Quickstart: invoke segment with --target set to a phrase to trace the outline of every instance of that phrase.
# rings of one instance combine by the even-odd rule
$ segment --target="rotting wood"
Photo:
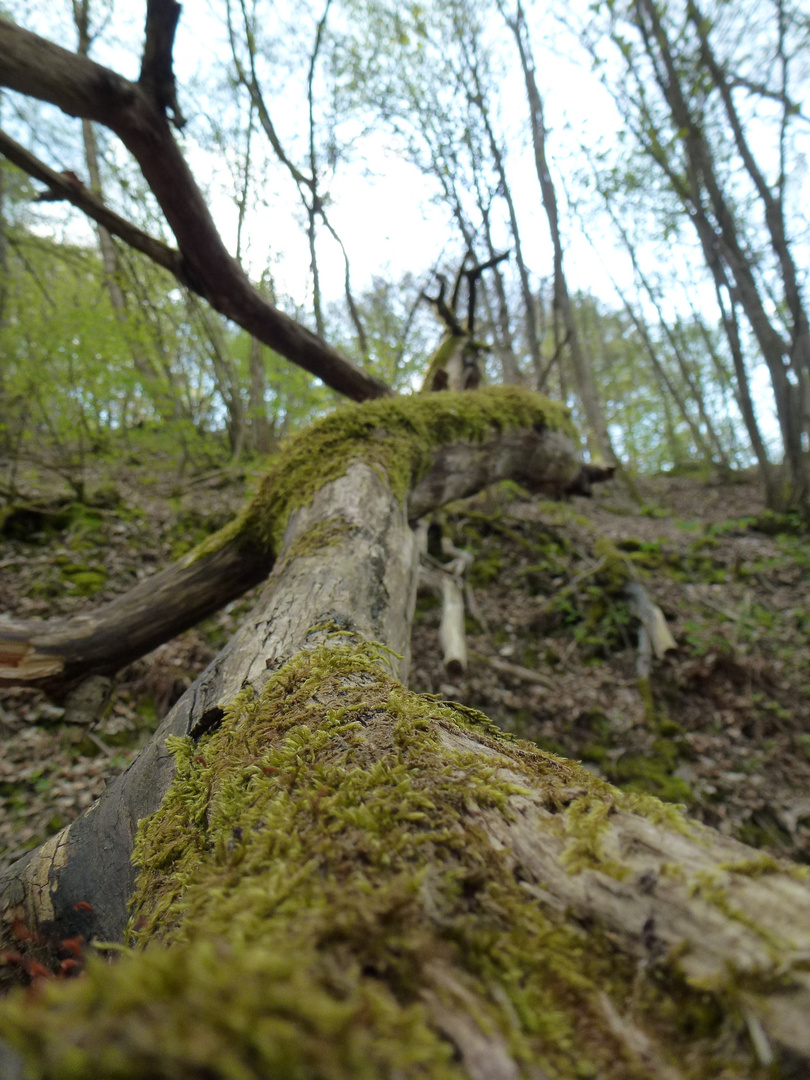
[[[201,548],[135,586],[132,590],[100,608],[75,616],[46,620],[0,619],[0,684],[34,685],[60,697],[76,680],[92,674],[111,674],[219,609],[265,579],[274,565],[274,553],[267,547],[245,539],[232,524],[223,529],[221,546],[210,538]],[[589,488],[591,480],[576,457],[572,440],[561,431],[507,428],[478,443],[462,442],[437,447],[432,465],[416,483],[407,498],[407,517],[414,521],[450,501],[463,498],[503,479],[513,479],[536,491],[556,496]],[[448,398],[448,411],[456,407]]]

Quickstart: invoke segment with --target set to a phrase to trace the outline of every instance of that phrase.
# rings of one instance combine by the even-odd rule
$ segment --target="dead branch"
[[[497,658],[475,652],[471,654],[475,660],[484,662],[494,670],[507,676],[532,685],[542,687],[546,690],[551,689],[553,685],[552,680],[531,669]]]
[[[193,289],[193,283],[185,276],[183,257],[180,252],[148,234],[110,209],[89,189],[73,180],[70,174],[52,169],[0,129],[0,153],[30,176],[46,184],[50,195],[49,201],[63,200],[69,202],[131,247],[143,253],[154,262],[170,272],[185,286]]]
[[[248,543],[226,525],[227,537],[219,548],[209,541],[201,554],[191,553],[101,608],[72,617],[47,620],[0,620],[0,685],[35,685],[59,697],[78,679],[93,674],[111,674],[219,609],[266,578],[275,563],[271,550]],[[460,442],[437,449],[431,469],[414,485],[407,502],[408,519],[413,522],[450,501],[466,497],[501,479],[513,479],[532,490],[559,497],[570,490],[579,490],[582,468],[571,440],[555,430],[513,429],[494,434],[483,443]]]
[[[174,0],[147,0],[146,30],[139,82],[154,100],[156,104],[164,113],[171,111],[174,125],[180,130],[186,123],[177,101],[172,55],[175,35],[182,6]]]
[[[0,85],[55,105],[67,113],[105,125],[118,136],[137,161],[176,238],[183,262],[182,279],[216,309],[269,347],[355,401],[391,394],[390,388],[349,361],[342,354],[269,303],[250,282],[241,267],[225,248],[200,190],[172,134],[166,115],[166,39],[168,20],[160,32],[155,24],[150,32],[157,69],[152,73],[161,86],[137,84],[94,62],[51,43],[5,20],[0,20]],[[77,190],[64,189],[65,198],[84,209],[88,204],[79,202]]]

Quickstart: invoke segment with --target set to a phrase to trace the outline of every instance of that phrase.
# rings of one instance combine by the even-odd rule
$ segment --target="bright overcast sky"
[[[431,203],[436,184],[395,152],[381,129],[354,145],[352,158],[342,164],[330,188],[330,217],[348,250],[355,289],[364,288],[375,274],[397,280],[403,273],[425,274],[446,250],[456,252],[460,241],[446,210]],[[609,95],[591,69],[584,50],[554,16],[550,2],[534,4],[529,11],[540,91],[545,97],[549,157],[561,204],[577,170],[587,163],[579,147],[614,142],[619,120]],[[225,0],[186,0],[177,36],[174,60],[181,104],[191,122],[184,140],[192,169],[208,192],[213,214],[231,250],[235,250],[236,216],[231,177],[222,156],[194,145],[193,134],[206,126],[204,89],[221,73],[229,55],[224,24]],[[249,271],[256,276],[270,266],[279,295],[287,294],[295,304],[307,306],[311,293],[308,249],[297,192],[284,167],[275,163],[267,169],[267,207],[252,215],[244,254]],[[509,117],[507,169],[521,224],[525,259],[536,278],[551,277],[552,252],[532,154],[525,135],[527,107],[521,73],[515,58],[500,89],[503,103],[500,115]],[[610,283],[611,274],[632,295],[633,275],[627,255],[616,246],[606,225],[591,215],[587,238],[575,219],[563,217],[567,277],[571,290],[589,290],[616,306],[619,302]],[[146,2],[118,0],[111,25],[94,49],[93,57],[132,78],[137,76]],[[75,39],[68,0],[13,0],[6,5],[21,23],[70,48]],[[305,124],[305,84],[300,70],[275,94],[266,86],[269,108],[283,140],[289,146]],[[339,248],[327,235],[318,244],[324,298],[334,299],[342,295],[344,268]],[[314,24],[292,0],[283,0],[277,5],[281,54],[287,45],[285,24],[294,12],[305,41],[311,40]],[[655,250],[658,268],[675,269],[678,252]],[[691,297],[715,317],[712,291],[706,285],[704,294]],[[567,12],[586,11],[587,0],[559,0]],[[52,160],[51,164],[83,174],[82,161]],[[763,381],[757,397],[766,407],[771,397]],[[799,135],[810,155],[810,130]],[[512,41],[504,34],[504,48],[512,49]]]
[[[449,244],[457,247],[460,239],[446,211],[430,203],[438,187],[392,148],[390,140],[382,131],[367,136],[354,147],[355,160],[343,163],[330,187],[330,217],[349,252],[355,286],[364,287],[376,273],[397,278],[408,271],[418,274],[430,268]],[[557,172],[583,164],[577,147],[613,133],[618,123],[615,107],[596,76],[591,73],[587,56],[546,9],[537,4],[532,14],[541,93],[551,86],[546,103],[550,156]],[[274,185],[278,194],[249,236],[248,264],[255,274],[262,271],[269,256],[281,289],[301,301],[308,287],[309,257],[293,183],[280,168]],[[531,149],[516,138],[509,150],[507,168],[524,233],[522,237],[527,263],[538,278],[552,275],[552,252]],[[211,28],[207,35],[200,34],[201,9],[190,21],[186,5],[177,35],[176,69],[182,92],[195,78],[204,81],[211,66],[221,61],[227,47],[218,13],[224,10],[223,0],[209,0],[204,20]],[[592,289],[605,296],[613,292],[590,244],[573,225],[566,236],[568,272],[575,288]],[[324,291],[333,297],[342,296],[344,267],[339,247],[326,236],[318,248]],[[525,128],[527,108],[522,77],[515,62],[501,91],[516,136]],[[225,238],[234,247],[236,212],[228,194],[211,186],[211,203]],[[288,87],[290,97],[297,94],[299,121],[304,122],[305,87],[300,77]],[[626,287],[631,281],[629,267],[614,249],[607,257],[615,273],[618,268]],[[191,154],[198,177],[210,174],[211,165],[206,155]],[[283,101],[274,121],[282,132],[289,103]],[[541,48],[544,39],[555,41],[555,51]],[[270,110],[278,109],[280,100],[269,97]],[[543,11],[545,23],[541,27],[537,11]]]
[[[354,159],[342,163],[330,188],[330,216],[348,251],[355,288],[363,288],[375,274],[396,279],[408,271],[418,275],[430,270],[445,249],[457,250],[460,238],[446,211],[431,203],[437,186],[393,150],[387,136],[380,130],[354,145]],[[586,163],[579,145],[594,146],[601,139],[611,141],[619,123],[616,110],[574,35],[565,31],[548,4],[536,4],[529,9],[540,90],[545,96],[549,156],[562,207],[571,176]],[[187,0],[182,13],[174,52],[181,104],[190,121],[184,141],[194,174],[207,191],[214,216],[230,249],[235,249],[236,219],[231,173],[213,152],[194,145],[192,133],[206,126],[204,97],[195,116],[197,88],[210,86],[228,57],[223,0]],[[284,168],[280,164],[268,173],[267,208],[252,215],[244,254],[249,271],[257,276],[270,264],[279,292],[304,305],[309,293],[309,257],[298,195]],[[536,278],[551,277],[552,252],[532,154],[525,133],[527,109],[521,72],[515,58],[501,87],[502,115],[509,116],[507,171],[521,226],[525,259]],[[602,258],[625,289],[633,285],[629,259],[617,249],[605,226],[590,224],[590,242],[573,219],[562,218],[570,288],[588,290],[616,302]],[[131,78],[137,77],[145,4],[137,0],[118,0],[109,26],[93,47],[92,57]],[[20,23],[70,48],[75,40],[69,0],[13,0],[7,5]],[[283,141],[290,145],[290,121],[300,129],[305,121],[305,85],[300,71],[275,96],[267,86],[268,104]],[[326,298],[342,295],[344,268],[339,248],[327,235],[319,242],[319,261]],[[279,3],[279,40],[284,41],[284,24],[293,9],[292,0]],[[53,160],[51,164],[83,174],[82,161]],[[565,4],[568,11],[584,8],[586,0]],[[512,51],[513,43],[504,31],[504,48]],[[294,7],[304,28],[303,8]],[[504,232],[503,247],[511,246]]]

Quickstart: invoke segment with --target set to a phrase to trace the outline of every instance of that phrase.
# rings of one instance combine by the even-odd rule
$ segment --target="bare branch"
[[[0,619],[0,685],[27,684],[47,688],[50,693],[59,695],[75,681],[90,674],[111,674],[218,610],[268,576],[274,560],[263,551],[234,542],[194,561],[184,560],[143,581],[127,593],[100,608],[74,617],[31,621]]]
[[[274,566],[275,556],[270,547],[249,541],[245,532],[232,524],[224,527],[221,544],[209,542],[202,554],[192,554],[141,583],[103,607],[74,617],[48,620],[0,620],[0,683],[37,685],[59,695],[81,676],[111,673],[200,621],[263,580]],[[407,502],[408,519],[415,520],[442,506],[507,478],[548,496],[559,497],[570,492],[587,493],[593,483],[609,479],[612,470],[599,470],[581,463],[569,436],[549,428],[527,427],[495,431],[482,443],[460,442],[436,448],[431,468],[414,485]],[[254,516],[262,513],[263,495],[254,504]],[[242,521],[251,520],[251,509],[246,507]],[[455,405],[449,398],[447,408],[452,411]]]
[[[178,278],[183,284],[192,287],[183,270],[183,258],[179,251],[152,237],[107,207],[102,200],[68,171],[56,172],[0,129],[0,153],[30,176],[48,185],[47,201],[64,200],[75,206],[96,222]],[[46,201],[43,195],[39,201]]]
[[[54,104],[68,114],[100,122],[114,132],[136,159],[176,238],[183,258],[183,271],[187,283],[216,309],[258,339],[338,391],[357,401],[391,394],[390,388],[352,363],[337,350],[270,304],[255,288],[222,242],[203,196],[171,132],[164,110],[158,107],[145,88],[2,19],[0,23],[0,85]]]
[[[182,5],[173,0],[148,0],[147,7],[145,44],[142,60],[139,82],[163,112],[171,111],[175,126],[180,130],[186,123],[177,100],[172,55],[174,40]]]
[[[791,116],[806,123],[810,123],[810,118],[802,110],[801,103],[795,101],[781,90],[772,90],[764,84],[754,81],[738,74],[728,76],[728,84],[733,89],[737,88],[744,89],[757,96],[778,102],[783,105],[787,113]]]

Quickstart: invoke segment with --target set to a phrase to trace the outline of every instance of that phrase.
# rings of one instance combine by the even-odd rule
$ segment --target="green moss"
[[[476,558],[469,572],[469,582],[474,587],[483,587],[497,579],[503,570],[503,558],[498,552],[494,551]]]
[[[117,484],[110,480],[101,483],[93,489],[92,493],[88,496],[87,501],[89,506],[100,509],[120,509],[124,500],[123,496]]]
[[[299,536],[285,551],[285,562],[287,563],[295,559],[310,556],[325,548],[335,546],[345,542],[351,535],[352,529],[348,522],[341,518],[335,517],[322,522],[318,522],[303,535]]]
[[[241,1080],[266,1077],[380,1080],[397,1076],[454,1080],[468,1075],[453,1046],[453,1020],[499,1035],[525,1076],[540,1071],[559,1080],[595,1075],[625,1080],[636,1075],[604,1016],[603,993],[623,1011],[642,1000],[646,1031],[677,1043],[680,1034],[656,984],[604,936],[545,908],[514,873],[509,853],[496,850],[483,824],[488,814],[512,815],[511,800],[522,793],[519,777],[542,789],[552,831],[565,829],[569,872],[595,869],[622,877],[627,869],[603,848],[613,810],[642,806],[577,766],[522,743],[504,741],[486,719],[474,711],[410,693],[385,674],[379,648],[334,644],[296,657],[272,678],[258,697],[245,690],[227,707],[222,726],[199,740],[173,739],[176,776],[159,810],[139,826],[136,849],[139,872],[130,929],[138,947],[111,966],[93,961],[85,978],[66,986],[42,985],[35,997],[15,993],[0,1008],[0,1035],[25,1056],[30,1076],[74,1080],[136,1077]],[[705,1048],[690,1043],[689,1079],[710,1075]],[[474,732],[485,753],[457,749],[459,728]],[[660,803],[643,804],[653,818]]]
[[[726,871],[745,875],[749,877],[756,878],[775,873],[785,873],[785,867],[772,856],[767,854],[763,854],[748,859],[735,861],[721,864],[719,868]],[[809,868],[803,868],[807,873]]]
[[[610,779],[628,791],[653,795],[667,802],[678,803],[690,803],[693,799],[693,794],[687,782],[671,773],[677,761],[677,749],[665,740],[656,740],[653,755],[631,753],[625,754],[606,772]]]
[[[579,750],[579,755],[582,760],[593,762],[600,765],[609,760],[609,752],[607,747],[600,743],[589,742],[582,745]]]
[[[772,536],[802,536],[808,533],[808,522],[799,513],[779,513],[766,509],[762,514],[750,521],[748,525],[748,529]]]
[[[657,711],[651,683],[649,677],[640,677],[637,681],[638,692],[643,704],[644,715],[644,719],[647,726],[652,726],[656,723],[657,717]]]
[[[167,534],[171,547],[171,557],[177,559],[194,549],[197,544],[204,543],[210,537],[227,525],[227,515],[222,511],[205,513],[195,507],[183,507],[177,498],[174,503],[175,514]]]
[[[107,577],[105,568],[98,566],[91,567],[86,565],[67,562],[60,567],[60,572],[63,578],[71,584],[76,595],[85,596],[91,596],[105,586]]]
[[[308,504],[323,485],[344,475],[349,465],[360,460],[382,471],[399,499],[405,498],[413,483],[429,469],[436,447],[460,441],[483,441],[493,432],[520,427],[543,426],[575,435],[568,409],[539,395],[514,387],[492,387],[484,390],[388,398],[343,407],[288,441],[273,461],[255,496],[236,519],[198,546],[187,558],[196,559],[234,540],[246,545],[277,551],[291,511]]]
[[[624,588],[635,576],[628,560],[617,547],[614,542],[605,537],[600,536],[595,539],[593,551],[595,556],[601,563],[599,574],[600,580],[604,582],[606,589],[612,593],[621,592]]]
[[[417,624],[423,622],[431,612],[440,610],[442,605],[440,597],[432,593],[423,593],[417,597],[413,623]]]
[[[458,351],[464,349],[470,342],[470,335],[465,333],[461,334],[446,333],[429,359],[426,373],[421,390],[422,393],[431,392],[433,388],[434,379],[439,372],[444,370]]]
[[[584,796],[573,801],[565,812],[564,817],[565,832],[571,839],[562,857],[562,862],[571,873],[585,869],[597,869],[619,880],[625,878],[630,872],[628,867],[605,853],[603,841],[609,825],[609,818],[615,807],[610,788],[605,784],[605,798],[596,800],[592,795]]]

